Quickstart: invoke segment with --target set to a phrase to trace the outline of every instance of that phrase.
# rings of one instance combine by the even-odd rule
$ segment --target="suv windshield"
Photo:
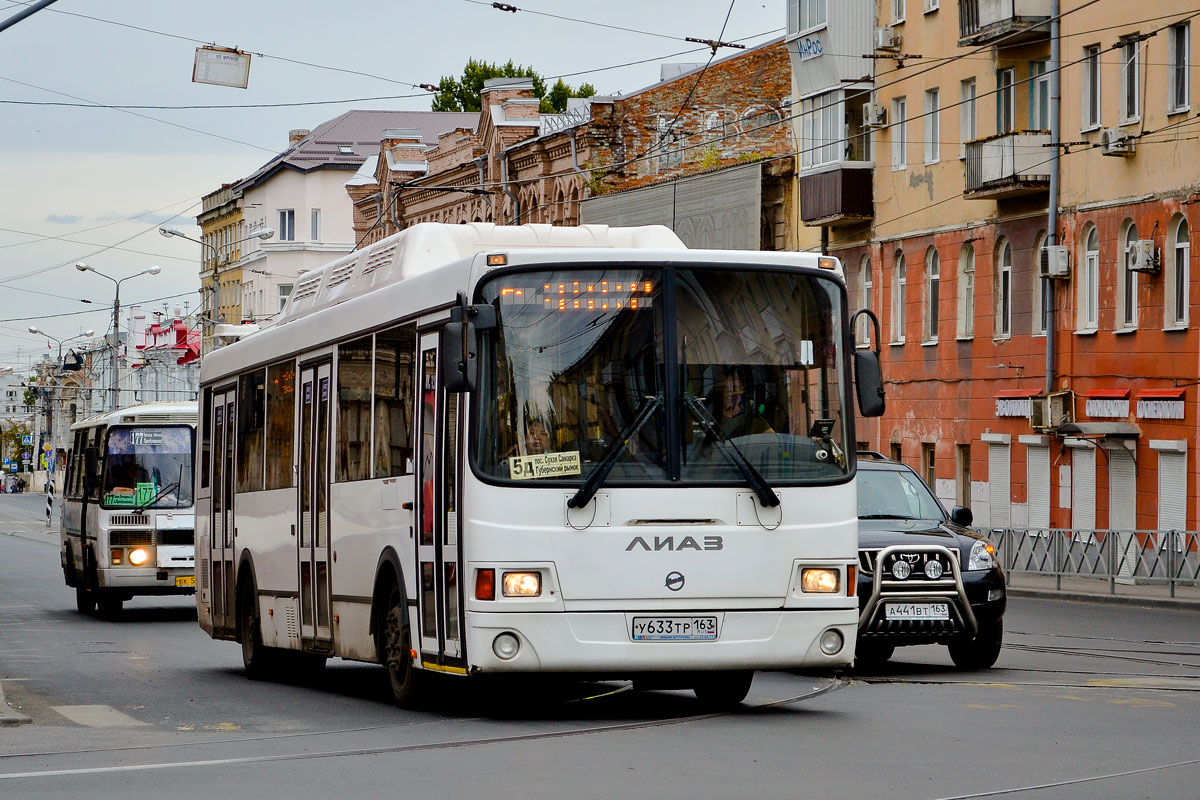
[[[137,427],[114,427],[107,432],[106,459],[102,487],[102,505],[112,507],[182,508],[192,506],[192,477],[193,431],[189,426],[141,426]]]
[[[857,473],[858,493],[858,517],[863,518],[902,518],[936,520],[945,520],[944,511],[925,484],[918,476],[907,469],[873,469],[861,466]]]
[[[841,478],[849,469],[843,446],[847,439],[841,343],[843,292],[836,281],[809,272],[699,268],[664,270],[625,268],[569,269],[498,276],[481,287],[482,300],[497,307],[499,327],[486,333],[481,361],[484,366],[474,453],[477,470],[494,478],[580,483],[604,463],[609,484],[662,482],[745,483],[744,470],[735,461],[748,462],[769,483],[821,482]]]

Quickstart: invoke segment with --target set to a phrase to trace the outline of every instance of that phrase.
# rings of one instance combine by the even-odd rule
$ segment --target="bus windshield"
[[[722,267],[624,268],[563,270],[501,275],[482,286],[482,300],[497,307],[499,325],[485,336],[478,425],[473,451],[477,470],[494,479],[580,484],[596,469],[607,470],[605,484],[692,483],[744,483],[747,463],[772,485],[836,481],[849,471],[844,447],[848,437],[841,329],[844,323],[842,289],[836,281],[810,272]]]
[[[110,427],[107,437],[101,504],[108,507],[151,508],[184,508],[193,505],[192,486],[193,430],[188,426]]]

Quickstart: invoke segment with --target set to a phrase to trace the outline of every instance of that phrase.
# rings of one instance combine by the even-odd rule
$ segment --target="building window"
[[[926,300],[924,341],[929,342],[936,342],[938,338],[940,292],[940,257],[936,248],[930,247],[927,253],[925,262],[926,270],[926,283],[925,290]]]
[[[840,153],[842,149],[844,105],[841,91],[834,91],[803,100],[801,104],[802,167],[808,168],[840,161]]]
[[[1091,45],[1083,48],[1082,66],[1083,70],[1082,89],[1082,130],[1091,130],[1099,127],[1101,119],[1101,92],[1100,45]]]
[[[1189,227],[1185,218],[1179,216],[1171,236],[1173,243],[1171,250],[1166,259],[1166,279],[1165,284],[1169,293],[1167,306],[1168,310],[1166,322],[1168,327],[1180,327],[1188,325],[1189,284],[1190,280],[1189,260],[1190,256],[1190,242]]]
[[[965,158],[966,150],[966,142],[977,138],[977,108],[976,103],[977,91],[976,78],[971,78],[961,82],[960,90],[960,158]]]
[[[891,0],[891,6],[892,24],[898,24],[904,22],[906,18],[905,0]]]
[[[1122,247],[1118,262],[1118,310],[1122,329],[1130,329],[1137,327],[1137,273],[1131,269],[1134,256],[1134,246],[1138,237],[1137,226],[1131,222],[1127,222],[1124,235],[1121,240]]]
[[[1032,90],[1030,112],[1030,122],[1032,130],[1050,130],[1050,75],[1047,70],[1049,61],[1045,60],[1031,62],[1030,67],[1032,82]]]
[[[902,251],[895,251],[892,299],[892,335],[891,339],[893,343],[901,343],[905,341],[904,335],[905,321],[905,298],[907,282],[906,275],[905,259]]]
[[[871,309],[873,296],[873,283],[870,259],[869,255],[864,255],[861,261],[859,278],[860,294],[860,308]],[[864,315],[858,320],[855,334],[857,344],[864,347],[870,346],[873,329],[870,319]]]
[[[1005,239],[1000,245],[997,251],[996,299],[994,337],[999,339],[1011,337],[1012,307],[1012,251],[1011,244]]]
[[[1120,47],[1120,81],[1121,103],[1120,120],[1123,125],[1140,120],[1140,42],[1136,40],[1130,40],[1122,43]]]
[[[896,170],[904,169],[907,163],[906,158],[907,147],[906,130],[906,97],[897,97],[892,100],[892,121],[890,127],[892,142],[892,168]]]
[[[970,509],[971,501],[971,451],[970,444],[962,444],[956,446],[956,470],[957,474],[955,503],[959,506]]]
[[[318,207],[311,209],[311,241],[315,242],[320,241],[321,229],[321,211]]]
[[[1169,93],[1168,112],[1184,112],[1189,110],[1190,104],[1189,68],[1190,56],[1190,24],[1185,23],[1169,28],[1168,44],[1169,48]]]
[[[1032,304],[1034,311],[1032,315],[1032,335],[1045,335],[1048,328],[1048,313],[1046,308],[1044,286],[1046,279],[1040,277],[1039,266],[1041,262],[1042,252],[1048,243],[1048,238],[1044,232],[1040,232],[1037,237],[1034,251],[1034,258]]]
[[[1011,68],[997,70],[997,89],[996,93],[997,111],[997,133],[1006,133],[1014,130],[1015,112],[1015,69]]]
[[[279,241],[294,241],[295,237],[295,213],[294,209],[280,209],[278,213],[278,218],[279,222],[277,230],[277,237]]]
[[[925,163],[933,163],[940,160],[940,96],[939,89],[935,88],[926,91],[924,98],[924,112]]]
[[[788,0],[788,34],[795,34],[814,29],[825,25],[827,20],[826,0]]]
[[[958,339],[969,339],[974,337],[975,301],[975,256],[972,243],[965,243],[960,251],[958,265],[958,310],[957,317]]]
[[[921,467],[922,475],[928,485],[933,492],[937,495],[936,480],[936,465],[935,461],[936,453],[936,445],[932,443],[923,443],[921,447]]]
[[[279,310],[282,311],[293,289],[293,284],[282,284],[278,286],[278,292]]]
[[[1083,258],[1081,260],[1082,268],[1078,277],[1079,296],[1079,314],[1078,325],[1081,330],[1094,331],[1098,329],[1099,263],[1098,229],[1094,226],[1089,226],[1085,234]]]

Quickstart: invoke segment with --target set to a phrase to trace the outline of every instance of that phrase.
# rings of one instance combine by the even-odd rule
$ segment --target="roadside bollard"
[[[53,504],[54,485],[52,480],[48,480],[46,486],[46,526],[50,528],[52,516]]]

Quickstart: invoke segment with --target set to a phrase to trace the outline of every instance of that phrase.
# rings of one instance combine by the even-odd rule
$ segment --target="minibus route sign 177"
[[[508,458],[511,479],[521,480],[556,477],[581,474],[580,452],[576,451],[564,451],[564,452],[517,456]]]

